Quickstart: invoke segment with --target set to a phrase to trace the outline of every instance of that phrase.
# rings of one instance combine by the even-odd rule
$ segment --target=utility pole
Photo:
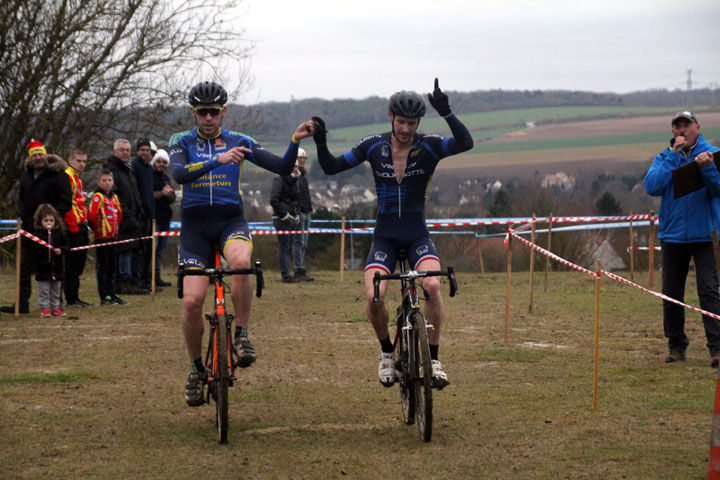
[[[687,69],[687,80],[686,101],[686,109],[690,109],[690,94],[692,87],[692,69]]]

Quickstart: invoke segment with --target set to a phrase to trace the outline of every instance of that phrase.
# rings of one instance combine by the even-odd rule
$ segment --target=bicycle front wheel
[[[408,338],[412,335],[408,335],[402,329],[405,320],[401,317],[397,319],[398,336],[396,362],[400,363],[395,367],[402,375],[399,381],[404,423],[408,425],[415,423],[415,414],[416,410],[415,397],[413,386],[413,377],[409,363]]]
[[[422,438],[425,442],[429,442],[432,434],[433,409],[432,388],[432,369],[429,345],[427,337],[427,329],[424,317],[420,312],[413,312],[411,315],[411,320],[413,327],[413,344],[415,364],[413,371],[416,375],[413,387],[416,405],[417,421],[420,434]]]
[[[227,318],[223,315],[219,315],[216,324],[215,352],[216,356],[215,363],[217,369],[214,373],[216,412],[216,422],[218,430],[218,439],[221,444],[227,443],[229,422],[228,419],[228,399],[229,377],[229,328]]]

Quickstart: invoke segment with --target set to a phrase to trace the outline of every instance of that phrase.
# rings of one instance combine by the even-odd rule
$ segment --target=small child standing
[[[34,227],[36,236],[50,245],[49,247],[37,243],[33,243],[32,258],[34,263],[38,285],[38,298],[41,311],[41,317],[58,316],[64,316],[65,312],[61,309],[61,290],[64,271],[63,255],[69,253],[69,246],[63,233],[64,224],[57,210],[49,204],[40,204],[34,214]]]
[[[88,210],[88,221],[94,233],[94,244],[99,245],[110,243],[117,240],[122,214],[119,198],[113,191],[114,181],[112,171],[103,168],[99,173],[97,179],[98,187],[91,198]],[[98,291],[102,305],[124,305],[128,303],[115,295],[115,269],[117,253],[116,245],[96,247],[96,271]]]

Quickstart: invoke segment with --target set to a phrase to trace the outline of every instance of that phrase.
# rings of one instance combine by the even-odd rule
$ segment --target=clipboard
[[[676,199],[698,190],[705,186],[700,171],[700,167],[693,161],[672,171],[672,177],[674,193],[674,198]],[[715,167],[720,171],[720,150],[713,153]]]

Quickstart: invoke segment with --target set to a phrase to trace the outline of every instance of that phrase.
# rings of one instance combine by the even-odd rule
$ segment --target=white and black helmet
[[[228,96],[226,90],[219,84],[212,82],[205,81],[197,84],[191,88],[188,97],[189,102],[193,107],[199,105],[207,105],[216,104],[223,105],[227,102]]]
[[[397,92],[390,97],[388,107],[389,111],[396,115],[411,118],[419,118],[425,115],[426,109],[425,103],[422,97],[417,92],[403,90],[398,92]]]

